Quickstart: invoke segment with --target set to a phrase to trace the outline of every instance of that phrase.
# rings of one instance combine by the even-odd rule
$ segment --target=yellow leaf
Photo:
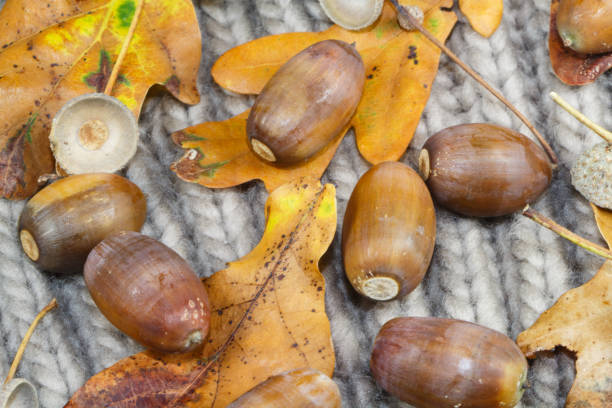
[[[607,209],[602,208],[591,204],[595,217],[598,227],[604,239],[607,243],[608,247],[612,249],[612,211]]]
[[[467,18],[474,30],[484,37],[490,37],[497,29],[501,21],[503,13],[503,0],[459,0],[459,6],[461,11]]]

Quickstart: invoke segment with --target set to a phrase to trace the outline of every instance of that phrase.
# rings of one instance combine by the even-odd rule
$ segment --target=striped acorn
[[[556,18],[557,30],[565,46],[570,48],[579,53],[584,54],[595,54],[612,52],[612,0],[561,0],[559,6]]]
[[[228,408],[251,408],[255,407],[278,408],[341,408],[340,392],[334,381],[324,374],[312,368],[302,368],[271,377],[253,388],[228,406]]]
[[[404,317],[391,320],[382,327],[375,340],[370,363],[372,373],[377,383],[384,389],[398,398],[419,408],[475,408],[514,407],[522,398],[528,367],[526,359],[516,344],[506,336],[496,331],[471,323],[458,320],[422,317]]]
[[[342,240],[343,260],[346,274],[353,287],[361,294],[374,300],[388,300],[410,293],[422,280],[429,266],[434,249],[436,232],[435,211],[431,197],[424,183],[417,173],[408,166],[397,162],[385,162],[374,166],[361,177],[348,202],[343,223]]]
[[[354,47],[347,43],[337,40],[325,40],[308,47],[285,63],[273,76],[256,99],[248,117],[246,126],[249,146],[258,157],[266,162],[280,166],[290,166],[306,161],[339,136],[348,125],[355,111],[363,93],[365,78],[365,69],[361,57]]]

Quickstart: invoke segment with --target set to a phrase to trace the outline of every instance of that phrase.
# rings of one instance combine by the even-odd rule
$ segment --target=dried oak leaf
[[[576,353],[576,376],[565,405],[569,408],[609,408],[612,404],[612,318],[612,262],[608,261],[590,281],[580,287],[568,291],[548,310],[541,315],[532,327],[518,335],[517,343],[527,358],[533,358],[538,351],[551,350],[558,346],[562,346]]]
[[[485,37],[490,37],[497,29],[501,23],[503,12],[503,0],[459,0],[459,7],[463,14],[466,16],[472,27],[476,32]]]
[[[569,85],[585,85],[594,82],[599,76],[612,67],[612,53],[592,55],[581,55],[564,46],[561,38],[558,33],[556,19],[559,6],[559,0],[552,0],[551,5],[550,21],[549,44],[549,51],[552,67],[557,77],[563,82]]]
[[[351,124],[355,130],[357,145],[364,158],[372,163],[399,159],[406,149],[411,140],[430,93],[432,84],[438,68],[440,50],[417,31],[406,32],[398,26],[396,10],[386,1],[380,19],[370,28],[358,32],[346,30],[335,25],[325,31],[281,34],[261,38],[234,48],[222,55],[212,68],[212,75],[216,82],[226,89],[243,94],[257,94],[279,67],[291,57],[312,44],[327,39],[336,39],[355,44],[363,59],[366,69],[366,80],[363,97]],[[456,21],[455,13],[441,8],[452,7],[452,0],[414,0],[400,2],[404,5],[419,5],[425,12],[424,26],[440,40],[445,41]],[[206,151],[202,153],[215,155],[220,160],[226,156],[232,156],[231,152],[222,151],[216,152]],[[268,175],[250,175],[251,179],[263,178]],[[208,180],[198,180],[207,186]]]
[[[27,197],[37,190],[37,180],[39,175],[54,172],[54,162],[48,139],[52,117],[70,99],[82,94],[103,91],[128,31],[136,6],[136,0],[48,0],[41,4],[34,4],[26,0],[8,0],[0,12],[0,115],[3,119],[0,125],[0,193],[4,198],[19,199]],[[195,84],[201,55],[201,35],[192,2],[188,0],[144,0],[143,9],[112,94],[126,104],[138,118],[144,98],[153,84],[164,84],[171,93],[185,103],[197,103],[200,98]]]
[[[335,360],[329,324],[325,311],[323,277],[318,269],[318,262],[332,241],[336,226],[335,188],[329,184],[322,187],[318,181],[310,178],[297,180],[272,191],[266,205],[266,228],[262,239],[251,253],[204,280],[211,302],[211,325],[209,338],[202,351],[185,355],[166,355],[144,352],[125,359],[91,378],[72,398],[65,407],[125,407],[130,406],[163,407],[223,407],[263,380],[287,370],[308,366],[332,376]]]
[[[250,109],[237,116],[223,122],[206,122],[177,132],[172,135],[174,141],[184,149],[189,149],[179,160],[171,165],[171,169],[183,180],[197,183],[213,188],[222,188],[234,186],[255,179],[262,179],[267,190],[271,191],[282,185],[300,177],[311,176],[320,178],[334,155],[344,135],[348,129],[344,130],[334,141],[305,163],[285,168],[276,167],[263,161],[253,154],[247,143],[246,130],[246,123]]]
[[[591,204],[599,230],[610,248],[612,248],[612,210],[605,209],[597,206],[593,204]]]

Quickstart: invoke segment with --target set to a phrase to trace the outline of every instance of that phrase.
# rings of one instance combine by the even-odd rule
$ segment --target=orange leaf
[[[158,407],[224,407],[257,384],[273,375],[300,367],[313,367],[331,377],[335,362],[329,323],[325,311],[324,279],[318,269],[318,262],[331,243],[336,229],[336,211],[335,190],[332,185],[323,186],[313,179],[301,179],[285,185],[272,192],[266,204],[266,228],[261,242],[246,256],[204,280],[211,302],[211,322],[210,337],[202,351],[186,355],[166,355],[144,352],[125,359],[91,378],[72,398],[65,407],[112,407],[135,406]]]
[[[76,96],[97,91],[102,92],[128,31],[136,6],[135,0],[47,0],[42,7],[25,0],[8,0],[0,12],[0,114],[3,120],[0,126],[0,195],[15,199],[29,197],[37,188],[37,180],[40,174],[54,172],[54,162],[48,139],[51,119],[64,103]],[[137,118],[149,87],[156,83],[163,84],[178,98],[185,103],[197,103],[199,96],[195,85],[201,54],[201,37],[193,5],[190,0],[144,0],[144,6],[112,94],[128,106]]]
[[[597,206],[591,203],[591,206],[594,212],[595,218],[599,229],[601,233],[608,245],[608,247],[612,249],[612,210],[605,209]]]
[[[174,141],[184,149],[189,149],[177,162],[172,164],[171,168],[182,179],[189,182],[194,182],[212,188],[222,188],[234,186],[255,179],[262,179],[267,190],[271,191],[282,185],[300,177],[309,176],[320,178],[331,160],[344,135],[346,130],[332,143],[304,164],[283,168],[276,167],[266,163],[257,157],[250,149],[247,143],[246,130],[246,121],[248,117],[249,111],[245,112],[226,121],[218,122],[206,122],[177,132],[172,135]]]
[[[395,9],[388,2],[383,7],[382,16],[371,28],[356,32],[333,26],[325,31],[317,33],[292,33],[264,37],[231,49],[218,59],[212,69],[212,74],[216,82],[226,89],[239,93],[248,94],[259,93],[268,80],[284,62],[297,53],[316,42],[328,39],[336,39],[355,44],[364,61],[367,76],[363,97],[352,122],[355,129],[358,148],[365,159],[372,163],[399,159],[409,145],[431,90],[431,86],[437,72],[440,50],[416,31],[406,32],[399,27]],[[452,0],[412,0],[401,3],[419,5],[426,11],[424,26],[443,42],[447,38],[456,21],[456,15],[451,11],[444,11],[440,7],[452,7]]]
[[[563,46],[563,42],[558,33],[556,21],[557,12],[559,7],[559,0],[552,0],[551,5],[549,43],[549,50],[552,67],[557,77],[563,82],[569,85],[585,85],[594,82],[599,76],[612,67],[612,53],[593,55],[581,55],[568,48]]]
[[[594,408],[606,408],[612,405],[612,383],[611,379],[612,355],[612,285],[612,262],[607,261],[592,280],[582,286],[568,291],[548,310],[541,315],[534,325],[519,335],[517,341],[518,345],[528,358],[534,358],[537,351],[552,350],[558,346],[563,346],[576,353],[576,376],[565,406],[573,408],[587,407]]]
[[[472,27],[476,32],[485,37],[490,37],[500,25],[503,13],[503,0],[459,0],[459,6],[461,11],[466,16]]]

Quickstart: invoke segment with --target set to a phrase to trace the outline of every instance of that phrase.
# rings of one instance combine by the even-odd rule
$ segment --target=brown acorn
[[[250,112],[247,122],[247,130],[248,144],[256,155],[266,162],[281,166],[290,166],[307,160],[325,147],[347,127],[360,101],[365,81],[365,69],[361,57],[354,47],[347,43],[337,40],[325,40],[308,47],[285,63],[271,78],[257,98]]]
[[[184,259],[171,249],[156,240],[135,232],[121,232],[105,239],[92,250],[85,263],[84,272],[85,282],[95,303],[110,322],[123,332],[147,348],[165,352],[184,352],[193,350],[201,346],[208,333],[210,320],[210,307],[207,293],[203,284]]]
[[[144,223],[146,215],[146,199],[140,189],[130,181],[118,175],[101,173],[70,176],[59,180],[43,189],[31,198],[24,208],[19,219],[18,230],[23,250],[34,263],[43,270],[56,273],[70,273],[81,272],[90,250],[107,236],[122,230],[139,231]]]
[[[447,128],[430,137],[424,145],[419,158],[420,171],[436,203],[458,213],[469,216],[488,217],[507,215],[523,208],[534,201],[547,189],[552,177],[552,168],[544,151],[524,135],[503,127],[489,124],[464,124]]]
[[[612,0],[560,0],[559,6],[556,18],[557,30],[563,42],[564,46],[568,47],[581,54],[594,54],[612,52]]]
[[[506,336],[496,331],[465,321],[437,318],[405,317],[391,320],[382,327],[375,340],[370,365],[373,376],[381,387],[398,398],[419,408],[475,408],[514,407],[522,398],[528,367],[526,360],[517,345]]]
[[[435,243],[436,229],[434,206],[429,191],[418,174],[407,165],[397,162],[385,162],[374,166],[361,177],[348,202],[343,224],[342,239],[343,260],[346,274],[353,287],[361,294],[375,300],[388,300],[410,293],[422,280],[431,260]]]
[[[271,377],[256,386],[229,405],[227,408],[252,408],[256,407],[277,408],[341,408],[340,392],[334,381],[324,374],[312,368],[302,368]]]

